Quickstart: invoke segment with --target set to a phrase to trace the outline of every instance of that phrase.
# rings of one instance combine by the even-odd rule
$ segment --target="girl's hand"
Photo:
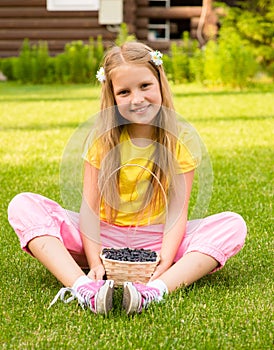
[[[99,265],[92,267],[87,275],[87,276],[93,280],[102,280],[105,274],[105,270],[103,264],[99,264]]]
[[[168,263],[163,262],[165,261],[160,261],[160,262],[157,266],[151,278],[150,277],[150,282],[156,279],[162,275],[170,266],[170,264]]]

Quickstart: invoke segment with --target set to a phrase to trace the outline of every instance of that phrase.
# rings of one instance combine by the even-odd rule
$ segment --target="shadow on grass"
[[[12,82],[5,82],[0,85],[0,93],[1,97],[0,100],[4,102],[35,102],[46,101],[50,102],[75,101],[85,101],[95,100],[99,99],[99,89],[95,86],[91,84],[70,84],[34,85],[23,84]]]
[[[44,123],[36,123],[32,124],[28,123],[27,125],[16,125],[2,126],[0,127],[0,131],[41,131],[52,130],[56,129],[56,130],[64,128],[69,128],[74,129],[74,130],[78,128],[80,124],[76,122],[64,122],[62,123],[48,123],[50,124]]]
[[[270,120],[274,119],[274,117],[271,115],[267,116],[253,116],[243,115],[239,115],[239,116],[211,117],[210,118],[206,117],[194,117],[193,116],[192,121],[198,122],[202,122],[204,123],[211,124],[217,122],[230,122],[249,121],[259,121]]]
[[[274,91],[274,85],[266,85],[262,86],[256,87],[251,87],[245,90],[221,90],[217,91],[211,90],[204,91],[184,92],[175,92],[172,94],[176,97],[182,98],[187,97],[193,97],[214,96],[218,96],[245,95],[249,95],[266,93],[268,92],[273,93]]]
[[[74,129],[75,130],[84,123],[72,122],[57,122],[55,123],[35,123],[24,125],[10,125],[0,126],[0,131],[39,131],[54,130],[66,128]],[[228,122],[251,121],[261,121],[270,120],[274,119],[273,115],[257,116],[240,115],[238,116],[214,117],[209,118],[207,117],[193,117],[191,122],[201,122],[209,124],[221,122]]]
[[[56,102],[71,101],[69,102],[76,101],[85,101],[98,100],[99,102],[99,98],[95,96],[86,96],[80,97],[82,96],[76,97],[67,96],[65,97],[41,97],[43,96],[39,95],[36,97],[30,97],[22,96],[18,95],[20,96],[12,97],[10,96],[5,98],[1,98],[1,102],[28,102],[26,103],[33,102]]]

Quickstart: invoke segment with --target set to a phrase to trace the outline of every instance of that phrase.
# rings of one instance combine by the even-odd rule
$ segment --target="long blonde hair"
[[[153,208],[162,205],[172,186],[175,173],[174,156],[176,147],[177,135],[177,121],[174,110],[172,96],[164,69],[162,65],[157,66],[151,61],[151,57],[149,53],[153,51],[150,47],[138,42],[128,42],[119,47],[115,46],[108,50],[105,56],[103,64],[106,80],[102,83],[101,102],[101,111],[97,126],[97,130],[100,140],[101,151],[105,156],[101,164],[98,183],[100,192],[104,201],[105,213],[108,222],[113,223],[115,220],[119,206],[119,179],[121,160],[119,148],[120,138],[122,131],[125,126],[125,121],[122,120],[117,109],[113,91],[112,78],[113,70],[125,63],[131,64],[142,65],[150,69],[150,70],[158,80],[162,97],[162,106],[166,108],[161,108],[156,119],[155,130],[155,150],[153,154],[153,162],[152,173],[150,181],[151,185],[146,193],[144,202],[151,204]],[[139,213],[141,216],[144,209],[141,209]],[[165,193],[161,190],[164,189]]]

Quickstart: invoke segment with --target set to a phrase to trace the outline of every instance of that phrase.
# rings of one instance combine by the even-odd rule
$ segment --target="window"
[[[170,38],[170,22],[169,20],[161,19],[150,19],[149,26],[149,31],[148,38],[150,41],[163,40],[169,40]],[[154,7],[154,6],[166,8],[170,7],[170,1],[168,0],[153,0],[149,1],[149,7]]]
[[[122,23],[123,19],[123,0],[101,0],[100,3],[99,16],[98,20],[99,24],[106,25],[117,25]]]
[[[97,11],[99,8],[99,0],[47,0],[47,10],[52,11]]]

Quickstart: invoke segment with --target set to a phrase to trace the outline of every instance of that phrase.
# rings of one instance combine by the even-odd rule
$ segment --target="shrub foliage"
[[[10,80],[14,80],[23,83],[32,83],[36,84],[51,83],[83,83],[94,82],[95,73],[102,59],[104,52],[102,38],[98,36],[97,41],[91,38],[88,44],[84,44],[81,40],[65,44],[64,52],[53,57],[49,55],[47,44],[46,42],[39,42],[38,45],[30,45],[29,40],[25,39],[18,57],[5,58],[1,59],[1,69],[5,76]]]
[[[224,86],[243,87],[247,85],[259,70],[270,68],[262,58],[261,50],[256,49],[241,33],[235,30],[235,25],[231,25],[235,20],[237,11],[232,10],[231,14],[226,17],[220,30],[217,40],[209,40],[204,47],[200,48],[197,40],[191,40],[187,32],[183,33],[182,40],[178,43],[172,43],[168,54],[164,55],[164,65],[169,79],[175,83],[200,82],[206,85],[214,86],[219,85]],[[9,80],[13,80],[24,83],[94,83],[96,72],[103,58],[104,52],[102,38],[98,37],[95,41],[92,37],[87,45],[80,41],[76,41],[66,44],[64,52],[53,57],[49,56],[47,42],[40,42],[36,45],[30,45],[29,40],[25,39],[18,57],[4,58],[0,60],[0,68]],[[120,26],[120,31],[115,44],[136,39],[133,35],[129,35],[125,23]],[[239,12],[239,26],[242,26],[241,18],[243,12]]]

